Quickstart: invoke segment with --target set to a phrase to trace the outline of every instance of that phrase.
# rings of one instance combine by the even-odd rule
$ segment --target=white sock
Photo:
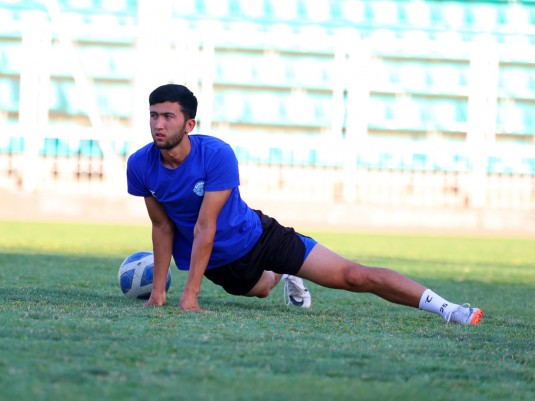
[[[431,290],[427,288],[422,295],[419,304],[419,309],[429,312],[435,313],[441,315],[445,320],[449,313],[455,309],[460,305],[451,303],[440,296]]]

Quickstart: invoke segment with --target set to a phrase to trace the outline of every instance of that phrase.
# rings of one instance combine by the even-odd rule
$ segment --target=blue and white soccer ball
[[[149,299],[153,286],[154,256],[152,252],[144,251],[131,254],[123,261],[118,272],[118,280],[120,288],[125,295],[129,298],[145,299]],[[171,272],[169,268],[166,284],[166,292],[169,288],[171,283]]]

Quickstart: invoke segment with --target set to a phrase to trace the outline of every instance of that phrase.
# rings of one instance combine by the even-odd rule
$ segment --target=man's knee
[[[260,298],[265,298],[269,296],[271,291],[271,288],[264,288],[258,291],[258,292],[254,294],[255,297]]]
[[[252,290],[247,293],[246,296],[261,298],[265,298],[269,296],[272,289],[277,283],[276,277],[274,273],[265,270],[260,279],[257,283]]]
[[[374,278],[374,273],[373,268],[371,268],[354,263],[350,263],[346,268],[344,272],[343,279],[346,285],[351,291],[362,292],[367,292],[373,286]]]

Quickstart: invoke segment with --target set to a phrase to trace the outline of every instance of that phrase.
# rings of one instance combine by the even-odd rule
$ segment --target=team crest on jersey
[[[204,181],[200,181],[196,183],[193,189],[193,191],[196,195],[201,196],[205,195],[204,194],[204,186],[205,182]]]

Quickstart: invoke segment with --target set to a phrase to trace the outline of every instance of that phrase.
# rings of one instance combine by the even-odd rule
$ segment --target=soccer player
[[[180,270],[190,270],[179,302],[180,309],[202,312],[198,302],[202,279],[206,277],[232,295],[264,298],[268,296],[277,283],[284,280],[286,303],[305,308],[311,307],[311,296],[302,279],[306,279],[326,287],[356,292],[368,292],[394,303],[410,306],[438,314],[447,321],[466,325],[479,323],[483,313],[481,309],[452,303],[418,283],[392,270],[366,266],[347,260],[314,240],[278,223],[275,219],[249,207],[240,196],[238,163],[232,148],[220,139],[205,135],[190,135],[196,124],[197,99],[189,89],[181,85],[167,84],[157,88],[149,95],[151,132],[153,141],[135,152],[129,157],[127,171],[128,193],[143,197],[152,225],[152,237],[154,257],[154,283],[148,305],[160,306],[166,303],[165,287],[168,267],[173,259]]]

